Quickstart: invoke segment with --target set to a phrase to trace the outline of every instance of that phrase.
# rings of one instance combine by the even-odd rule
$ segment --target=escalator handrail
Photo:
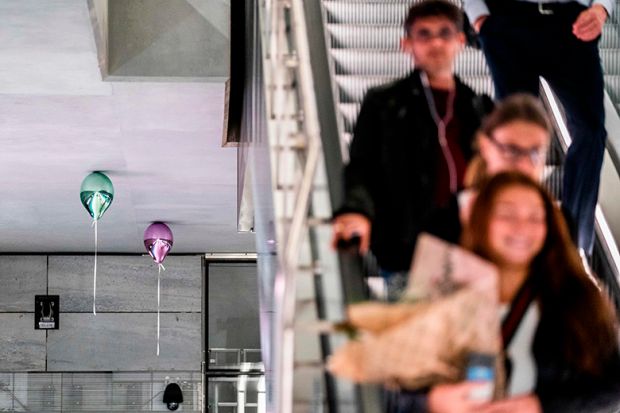
[[[603,248],[603,253],[606,257],[612,272],[611,276],[615,279],[615,285],[610,288],[610,293],[617,295],[620,290],[620,253],[618,249],[618,243],[620,240],[620,228],[615,231],[610,227],[609,222],[605,215],[605,211],[601,208],[601,198],[598,203],[595,215],[596,230]],[[620,163],[618,163],[620,148],[620,118],[615,110],[607,93],[605,93],[605,104],[606,126],[608,132],[607,151],[612,161],[615,174],[620,180]],[[563,150],[565,152],[572,142],[568,129],[563,119],[562,112],[559,104],[548,83],[543,79],[541,79],[542,98],[546,101],[551,112],[553,122]],[[611,297],[615,301],[619,301],[620,297]],[[605,164],[602,168],[609,168]],[[620,307],[616,309],[620,311]]]

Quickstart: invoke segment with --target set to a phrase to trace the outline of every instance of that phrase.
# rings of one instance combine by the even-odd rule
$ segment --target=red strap
[[[502,322],[502,336],[504,349],[507,349],[517,330],[529,306],[535,297],[533,285],[530,277],[521,287],[512,303],[509,313],[507,314]]]

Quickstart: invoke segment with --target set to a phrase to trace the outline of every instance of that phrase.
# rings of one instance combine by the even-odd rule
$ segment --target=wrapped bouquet
[[[498,310],[497,270],[490,264],[469,252],[428,235],[422,235],[419,240],[410,274],[408,289],[399,303],[368,302],[352,305],[348,309],[348,323],[357,333],[354,338],[335,352],[328,363],[328,369],[337,376],[348,378],[356,382],[394,384],[407,389],[419,389],[438,383],[455,381],[463,378],[467,357],[473,353],[495,354],[500,361],[501,348],[500,322]],[[497,362],[496,389],[501,389],[503,381],[500,364]]]

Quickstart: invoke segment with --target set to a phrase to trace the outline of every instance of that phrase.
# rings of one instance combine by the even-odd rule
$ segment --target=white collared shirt
[[[484,0],[464,0],[464,9],[472,25],[481,16],[490,14],[489,10]],[[589,7],[595,4],[601,4],[606,10],[610,17],[614,8],[614,0],[538,0],[515,0],[518,1],[526,1],[538,4],[539,3],[563,3],[576,2],[585,6]],[[506,0],[498,0],[501,1],[508,1]]]

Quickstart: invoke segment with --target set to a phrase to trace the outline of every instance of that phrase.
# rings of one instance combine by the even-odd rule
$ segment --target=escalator
[[[408,0],[394,0],[386,3],[373,0],[323,0],[326,33],[327,31],[333,81],[337,88],[336,99],[343,126],[341,135],[342,141],[349,142],[364,95],[370,87],[377,86],[407,75],[411,69],[410,57],[401,52],[399,42],[404,33],[402,25],[408,9],[416,1]],[[617,118],[620,99],[620,33],[617,17],[611,16],[604,28],[600,44],[602,62],[605,73],[605,80],[608,97],[612,103],[609,107],[616,110],[607,112],[607,118]],[[494,94],[492,80],[482,52],[468,45],[457,59],[455,70],[461,79],[478,93]],[[615,250],[614,240],[605,238],[599,221],[597,228],[597,239],[591,263],[592,269],[607,287],[616,306],[620,309],[620,291],[617,280],[618,272],[610,250]],[[546,185],[552,194],[561,200],[562,164],[566,147],[558,131],[548,158],[546,172]],[[559,117],[560,113],[549,113],[554,117]]]
[[[605,26],[601,41],[600,48],[601,57],[603,68],[605,75],[605,87],[611,102],[617,113],[620,113],[620,1],[616,0],[615,11],[608,19]]]
[[[274,316],[269,322],[273,375],[267,378],[267,411],[286,413],[295,411],[366,412],[380,411],[380,389],[370,386],[357,386],[335,379],[325,372],[324,364],[331,351],[346,339],[341,335],[329,334],[324,321],[335,322],[343,320],[346,305],[362,297],[364,290],[354,261],[340,260],[330,246],[331,229],[329,224],[332,208],[340,204],[342,193],[341,172],[361,102],[367,89],[405,75],[411,70],[411,61],[399,51],[399,40],[403,33],[402,22],[413,0],[329,0],[313,1],[291,0],[266,0],[259,3],[260,66],[264,74],[264,106],[265,132],[268,142],[273,210],[271,221],[275,233],[267,242],[274,241],[278,264],[275,277],[270,280]],[[613,125],[607,127],[610,132],[609,147],[601,190],[601,207],[597,217],[597,237],[592,265],[619,309],[620,290],[617,282],[620,259],[616,245],[620,237],[620,211],[613,207],[613,199],[620,199],[617,171],[620,167],[620,136],[611,136],[620,130]],[[609,122],[618,122],[620,74],[618,22],[613,16],[606,27],[601,44],[606,76]],[[479,50],[468,46],[457,60],[456,73],[476,91],[492,95],[493,85],[482,54]],[[546,103],[557,121],[558,136],[548,162],[548,188],[560,197],[561,167],[563,153],[561,112],[552,96],[543,88]]]

